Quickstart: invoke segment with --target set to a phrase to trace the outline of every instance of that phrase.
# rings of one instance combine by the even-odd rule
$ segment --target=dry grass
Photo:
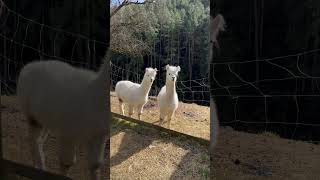
[[[203,138],[209,140],[210,136],[210,111],[209,107],[196,105],[197,104],[180,103],[178,108],[174,117],[171,121],[171,129],[180,132],[194,136]],[[144,109],[144,111],[141,117],[143,121],[158,125],[159,119],[159,112],[157,102],[152,100],[149,100]],[[111,108],[112,112],[119,113],[119,107],[118,100],[115,95],[111,92],[111,102],[112,106]],[[125,115],[128,115],[128,110],[126,105],[125,108]],[[137,119],[137,112],[132,117]],[[167,127],[167,124],[165,122],[164,127]]]
[[[111,175],[112,179],[200,179],[208,179],[209,173],[209,158],[207,148],[191,141],[177,137],[173,138],[166,134],[150,129],[146,128],[123,121],[114,121],[112,128],[111,146]],[[3,97],[4,112],[3,115],[3,124],[4,154],[6,158],[12,160],[26,164],[31,164],[29,148],[27,142],[27,126],[25,118],[17,109],[16,97]],[[58,142],[54,135],[48,137],[48,140],[44,146],[46,154],[49,171],[58,173],[58,159],[56,158]],[[82,147],[79,148],[80,156],[79,163],[72,167],[69,176],[78,180],[87,179],[87,173],[81,169],[86,167],[85,162],[85,155]]]
[[[216,179],[221,180],[231,180],[235,179],[244,180],[317,180],[320,176],[320,146],[299,141],[289,140],[283,139],[269,133],[263,134],[252,134],[241,132],[237,132],[230,128],[222,128],[219,140],[213,160],[214,172]],[[150,129],[124,121],[114,121],[112,128],[111,149],[111,175],[112,179],[208,179],[209,171],[209,159],[206,147],[200,145],[193,141],[177,137],[172,137],[156,130]],[[4,97],[3,129],[4,151],[6,157],[26,164],[30,164],[29,159],[30,155],[26,141],[26,133],[27,127],[23,116],[16,109],[16,102],[14,98],[10,97]],[[200,113],[196,113],[192,118],[183,120],[177,119],[173,120],[173,128],[178,131],[203,137],[207,137],[210,134],[206,131],[195,130],[199,127],[206,127],[205,118],[201,121],[198,116],[203,116],[205,110]],[[57,172],[56,145],[56,140],[54,136],[50,136],[45,148],[47,155],[50,171]],[[81,154],[79,163],[71,169],[70,176],[76,179],[86,179],[86,174],[81,169],[84,165],[84,155],[80,149]],[[201,109],[204,107],[188,104],[183,104],[179,109],[178,117],[187,114],[185,112],[196,112],[192,110],[197,108]],[[158,115],[150,107],[142,118],[153,117],[150,122],[156,121]],[[113,103],[117,103],[115,99],[111,99]],[[183,130],[184,126],[189,130]],[[196,127],[192,130],[192,126]],[[112,109],[117,108],[113,106]]]
[[[319,166],[320,168],[320,146],[299,141],[283,139],[269,133],[265,133],[257,135],[253,134],[234,131],[230,128],[224,128],[221,130],[220,141],[218,144],[214,158],[214,172],[219,179],[262,180],[266,179],[271,180],[318,180],[320,176]]]
[[[112,179],[171,179],[209,179],[209,158],[207,148],[195,142],[177,137],[174,138],[169,135],[164,133],[160,133],[156,130],[142,127],[125,121],[118,121],[114,126],[111,141],[111,175]]]

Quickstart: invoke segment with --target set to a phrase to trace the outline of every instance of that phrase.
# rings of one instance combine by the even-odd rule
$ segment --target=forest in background
[[[180,65],[182,70],[179,76],[179,80],[192,80],[207,77],[208,67],[208,50],[209,36],[208,32],[209,16],[209,0],[160,0],[150,1],[146,0],[143,4],[139,3],[123,6],[115,15],[111,16],[111,48],[115,53],[111,59],[116,65],[128,70],[136,72],[143,75],[145,67],[155,67],[161,71],[166,64]],[[111,6],[111,12],[115,11],[124,1],[112,1]],[[130,79],[130,73],[128,72],[126,79]]]
[[[6,6],[33,21],[21,18],[10,12],[4,10],[0,18],[1,22],[0,27],[2,35],[0,39],[0,47],[5,58],[1,58],[1,80],[11,88],[2,86],[3,94],[15,91],[16,79],[23,64],[37,59],[58,57],[69,60],[72,65],[95,69],[100,64],[106,48],[106,44],[93,43],[90,39],[104,41],[109,34],[109,29],[105,27],[105,16],[99,13],[106,2],[101,0],[92,2],[81,0],[76,2],[64,0],[48,2],[37,0],[5,0]],[[131,68],[136,72],[143,74],[143,69],[147,66],[163,67],[166,63],[179,64],[183,69],[178,80],[186,80],[207,77],[208,61],[208,37],[209,1],[165,0],[157,1],[150,3],[124,6],[111,18],[111,47],[114,51],[113,58],[113,63],[127,69]],[[226,31],[220,34],[219,39],[221,50],[220,54],[214,54],[213,63],[233,61],[242,61],[269,58],[308,51],[319,48],[320,1],[314,0],[301,1],[297,0],[270,1],[258,0],[251,1],[221,0],[214,0],[217,4],[212,12],[223,14],[227,24]],[[319,126],[305,126],[297,123],[319,124],[320,114],[317,106],[320,102],[319,96],[305,97],[295,97],[294,95],[319,95],[318,78],[295,78],[297,79],[278,82],[274,81],[266,84],[260,82],[257,86],[267,93],[293,95],[287,97],[280,97],[276,96],[267,98],[267,108],[264,99],[258,98],[241,98],[236,101],[233,96],[221,97],[226,91],[213,91],[217,104],[222,125],[231,125],[238,129],[252,132],[261,131],[275,131],[284,137],[301,138],[308,140],[319,140]],[[271,68],[264,64],[251,63],[243,65],[233,66],[234,71],[248,81],[261,80],[267,76],[279,79],[288,76],[287,72],[275,68]],[[300,66],[303,71],[314,77],[320,75],[319,53],[313,53],[300,57]],[[229,86],[240,82],[222,65],[215,68],[215,76],[221,84]],[[296,58],[286,58],[281,65],[289,68],[291,72],[298,74],[296,67]],[[242,88],[231,91],[234,95],[249,93],[256,94],[255,90],[251,88]],[[238,119],[247,122],[263,122],[259,124],[237,122],[233,124],[224,123],[235,120],[235,114]],[[74,34],[60,32],[41,24],[65,30]],[[292,123],[292,125],[284,124],[267,124],[266,121]],[[210,82],[211,88],[216,88],[217,84]],[[115,7],[111,5],[111,12]],[[22,43],[29,46],[21,46]]]

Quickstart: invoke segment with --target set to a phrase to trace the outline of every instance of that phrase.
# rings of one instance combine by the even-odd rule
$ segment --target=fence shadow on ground
[[[115,136],[121,132],[125,132],[119,147],[118,151],[111,159],[110,164],[110,168],[119,165],[139,152],[151,147],[154,141],[156,141],[165,144],[172,144],[178,148],[176,149],[183,149],[184,152],[186,152],[181,159],[177,162],[172,162],[176,168],[171,172],[170,179],[179,179],[187,177],[193,178],[198,176],[201,179],[209,179],[210,170],[209,169],[210,164],[208,150],[206,146],[200,144],[194,140],[187,139],[186,137],[173,136],[167,133],[147,127],[146,127],[122,120],[114,119],[112,124],[111,137]],[[128,130],[132,130],[140,135],[144,137],[143,140],[132,137],[131,134],[126,132]],[[150,156],[157,156],[157,154],[151,154],[150,152]],[[169,150],[167,154],[171,153]],[[134,146],[130,145],[134,144]]]

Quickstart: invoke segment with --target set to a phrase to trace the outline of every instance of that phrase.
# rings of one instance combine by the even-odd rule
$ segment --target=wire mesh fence
[[[229,104],[228,106],[230,115],[221,124],[231,126],[237,129],[244,129],[247,131],[257,131],[274,132],[286,138],[295,139],[301,139],[315,143],[319,143],[319,131],[320,125],[317,121],[319,114],[316,108],[320,100],[319,77],[314,69],[307,68],[309,63],[317,56],[320,51],[319,49],[313,50],[295,54],[272,58],[255,60],[236,60],[212,63],[211,67],[213,74],[213,82],[211,88],[212,92],[216,98],[224,98]],[[256,80],[257,66],[260,66],[259,79]]]

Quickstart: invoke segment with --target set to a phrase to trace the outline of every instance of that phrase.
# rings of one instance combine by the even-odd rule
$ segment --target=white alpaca
[[[98,73],[78,68],[73,67],[66,63],[52,60],[28,63],[22,70],[19,77],[17,88],[17,92],[22,111],[26,116],[30,126],[29,133],[34,165],[38,168],[46,169],[43,149],[43,145],[48,135],[49,131],[57,133],[61,142],[61,146],[59,154],[61,173],[66,175],[69,169],[76,161],[76,146],[80,143],[85,143],[88,154],[88,166],[92,180],[96,180],[100,179],[101,173],[101,169],[104,159],[104,151],[109,130],[110,117],[106,107],[108,102],[108,96],[106,90],[106,85],[109,80],[108,73],[109,63],[108,56],[105,60]]]
[[[165,118],[167,117],[167,125],[169,129],[170,127],[170,122],[175,113],[175,112],[178,107],[179,99],[178,101],[178,96],[176,90],[176,83],[178,75],[180,71],[180,66],[172,66],[166,65],[166,85],[162,87],[157,97],[160,109],[160,121],[159,119],[160,124],[163,124]]]
[[[146,103],[147,103],[150,90],[157,73],[157,69],[150,68],[146,68],[145,71],[144,77],[141,83],[141,84],[134,83],[130,81],[120,81],[116,84],[115,91],[119,101],[119,108],[122,115],[124,115],[124,110],[123,103],[124,103],[128,104],[129,108],[129,114],[130,118],[132,116],[134,112],[134,108],[136,108],[138,113],[138,117],[139,121],[141,119],[141,115],[143,112],[143,108]]]
[[[209,51],[210,53],[209,64],[213,62],[213,49],[214,45],[217,49],[219,53],[220,47],[217,39],[219,34],[221,31],[225,31],[226,23],[223,16],[221,14],[217,14],[216,17],[211,16],[210,19],[210,38],[211,42],[210,47],[211,51]],[[212,97],[210,97],[210,120],[211,118],[210,127],[210,152],[212,157],[213,155],[214,148],[217,143],[218,136],[219,132],[219,121],[217,113],[217,109],[216,104]],[[212,81],[212,75],[211,74],[210,81]]]

